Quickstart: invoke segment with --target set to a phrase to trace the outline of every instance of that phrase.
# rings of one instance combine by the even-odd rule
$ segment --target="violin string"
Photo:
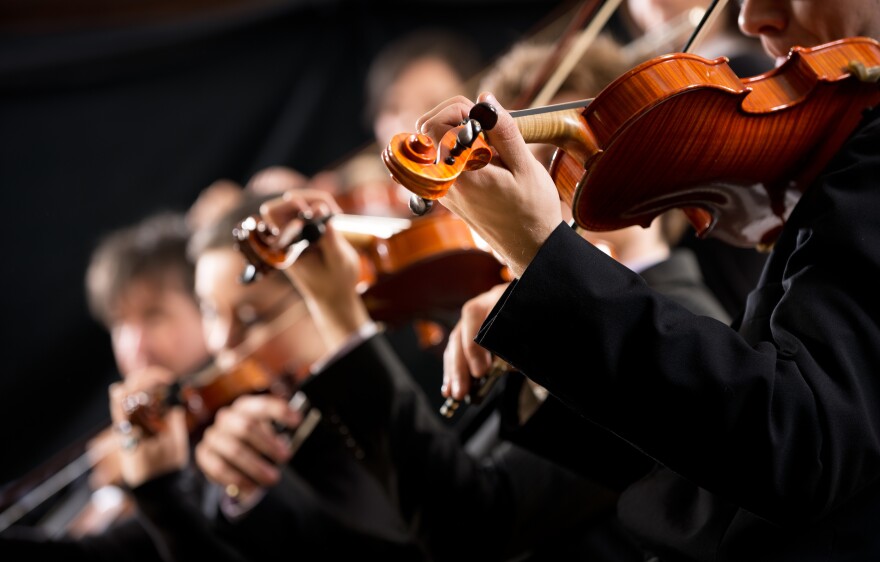
[[[582,109],[588,106],[593,100],[591,99],[580,100],[556,104],[537,107],[533,107],[528,109],[509,111],[510,115],[515,118],[541,114],[571,109]]]

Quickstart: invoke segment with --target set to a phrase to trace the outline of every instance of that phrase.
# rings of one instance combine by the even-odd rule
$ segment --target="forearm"
[[[372,321],[360,296],[354,292],[332,299],[316,300],[307,298],[307,304],[313,319],[327,346],[328,355],[332,355],[366,324]]]

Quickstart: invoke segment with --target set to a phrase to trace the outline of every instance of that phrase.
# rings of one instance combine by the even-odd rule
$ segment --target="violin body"
[[[735,245],[750,246],[772,243],[797,200],[856,127],[864,111],[880,102],[876,68],[880,67],[880,44],[870,38],[850,38],[811,48],[794,47],[784,65],[760,76],[740,80],[722,58],[711,60],[688,54],[670,54],[645,62],[612,82],[585,108],[515,118],[526,142],[552,143],[559,147],[550,170],[562,200],[571,206],[576,224],[590,231],[608,231],[634,225],[647,226],[658,214],[673,208],[682,208],[700,236],[712,235]],[[491,150],[482,135],[456,158],[449,160],[449,148],[458,132],[454,127],[440,142],[439,150],[423,135],[397,135],[382,155],[392,177],[422,198],[440,198],[462,172],[482,167],[490,159]],[[856,76],[858,67],[872,68],[873,80]]]
[[[880,103],[880,87],[875,83],[864,82],[853,77],[848,65],[853,59],[880,66],[880,45],[874,40],[856,38],[809,49],[795,48],[784,65],[758,77],[739,80],[723,58],[711,61],[692,55],[667,55],[640,65],[608,86],[582,114],[597,143],[583,161],[584,172],[570,202],[577,224],[591,231],[613,230],[635,224],[646,226],[659,214],[671,208],[684,208],[700,236],[712,233],[727,242],[753,246],[772,243],[798,199],[860,122],[863,110]]]
[[[410,227],[386,239],[376,238],[367,246],[360,248],[366,265],[360,290],[366,306],[374,320],[395,325],[414,319],[443,320],[444,316],[456,315],[467,300],[506,280],[504,267],[491,253],[479,247],[469,227],[461,220],[450,214],[439,214],[413,220]]]

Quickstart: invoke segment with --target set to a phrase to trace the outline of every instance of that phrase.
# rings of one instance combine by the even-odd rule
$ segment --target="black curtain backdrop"
[[[3,219],[2,341],[4,363],[0,389],[0,487],[24,475],[108,419],[106,388],[117,376],[106,332],[87,315],[82,282],[89,255],[101,235],[160,210],[185,210],[203,188],[221,177],[243,182],[261,168],[282,163],[310,175],[331,165],[370,141],[362,116],[364,77],[371,58],[384,44],[418,27],[446,26],[472,37],[489,60],[535,27],[564,3],[543,1],[374,2],[354,1],[258,3],[258,8],[237,8],[140,21],[130,16],[124,24],[87,27],[48,26],[40,32],[38,20],[25,31],[5,30],[0,35],[0,207]]]

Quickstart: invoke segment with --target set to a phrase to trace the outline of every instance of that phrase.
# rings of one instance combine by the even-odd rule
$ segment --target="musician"
[[[109,330],[113,352],[123,383],[112,385],[115,392],[121,391],[124,385],[147,385],[160,379],[168,383],[197,370],[208,362],[209,356],[201,331],[201,315],[192,289],[194,270],[186,255],[189,230],[184,215],[167,212],[149,216],[137,223],[114,231],[104,237],[92,253],[86,275],[86,294],[91,313]],[[78,560],[157,560],[160,553],[135,515],[122,474],[126,470],[137,472],[145,467],[122,446],[131,444],[130,436],[109,429],[89,444],[96,463],[89,476],[89,486],[103,497],[120,497],[120,503],[109,509],[95,496],[66,527],[65,538],[57,539],[19,530],[3,546],[5,552],[41,559]],[[179,495],[196,494],[200,484],[195,474],[187,472],[174,485]],[[187,438],[179,435],[175,462],[184,463],[187,456]],[[106,490],[117,490],[116,494],[108,494]]]
[[[333,360],[302,387],[312,402],[325,412],[332,411],[362,452],[358,461],[381,482],[413,537],[424,547],[426,560],[524,560],[573,555],[574,551],[559,548],[561,538],[576,528],[586,530],[583,539],[594,553],[605,553],[620,561],[641,559],[627,537],[607,517],[616,496],[610,491],[511,444],[503,444],[479,459],[467,452],[455,430],[441,421],[388,342],[381,327],[372,322],[356,290],[360,259],[345,239],[332,228],[332,220],[325,236],[285,272],[303,296]],[[281,232],[293,231],[302,225],[296,214],[305,209],[317,216],[338,208],[322,192],[294,191],[265,205],[261,214],[269,225]],[[207,475],[224,485],[258,477],[258,466],[227,459],[216,467],[203,466]],[[246,448],[257,449],[256,441],[247,440]],[[356,481],[349,488],[357,491]]]
[[[350,439],[358,433],[338,424],[331,409],[321,409],[321,422],[303,435],[297,433],[309,413],[292,408],[288,402],[295,388],[310,392],[310,366],[318,371],[326,350],[319,331],[299,294],[281,273],[270,274],[247,286],[239,281],[245,263],[232,244],[231,230],[240,220],[257,211],[265,197],[247,197],[212,226],[194,236],[189,247],[196,264],[195,287],[200,302],[205,339],[218,364],[232,367],[248,356],[284,382],[271,392],[241,396],[219,412],[195,448],[194,461],[210,480],[224,484],[206,493],[201,506],[176,496],[171,485],[183,465],[171,466],[150,451],[165,447],[184,419],[168,418],[169,430],[152,437],[142,437],[132,455],[142,455],[155,470],[141,474],[126,473],[138,504],[166,559],[263,560],[288,559],[292,554],[301,559],[336,559],[358,555],[374,555],[386,560],[422,560],[422,551],[412,540],[383,487],[359,461],[366,444]],[[302,443],[294,455],[292,442]]]
[[[366,80],[367,98],[365,112],[365,118],[373,130],[376,141],[383,146],[397,133],[412,125],[426,109],[433,107],[454,93],[463,91],[465,83],[480,69],[481,53],[474,43],[466,37],[441,29],[427,28],[403,36],[385,46],[371,61]]]
[[[685,227],[678,245],[695,252],[706,283],[724,306],[728,314],[736,318],[744,309],[747,295],[757,282],[766,260],[766,254],[753,248],[734,247],[712,238],[699,238],[693,229]],[[635,47],[647,34],[654,33],[675,22],[692,9],[708,7],[709,2],[705,0],[628,0],[624,3],[626,19],[631,20],[629,43],[625,50],[633,66],[645,60],[671,52],[681,51],[694,27],[686,26],[686,34],[661,34],[668,40],[649,45],[650,49],[641,52]],[[699,44],[691,52],[710,59],[725,56],[731,69],[740,77],[755,76],[772,69],[773,61],[762,49],[759,41],[740,32],[737,25],[739,10],[735,2],[730,2]]]
[[[546,390],[515,372],[505,377],[503,394],[499,405],[500,437],[525,446],[573,470],[590,473],[592,479],[611,490],[619,491],[651,469],[640,457],[624,455],[613,463],[608,460],[618,444],[610,441],[615,438],[597,432],[594,426],[551,397],[547,398]],[[579,232],[588,240],[643,277],[648,286],[693,311],[729,323],[730,317],[703,281],[695,256],[689,249],[674,247],[680,234],[678,213],[666,212],[645,228],[635,226],[608,232]],[[600,35],[562,83],[550,104],[591,97],[627,69],[626,60],[617,43],[608,36]],[[493,91],[501,102],[517,99],[552,50],[552,45],[523,43],[515,46],[480,81],[480,91]],[[500,285],[471,300],[462,308],[462,319],[453,331],[452,339],[461,338],[464,326],[481,323],[507,286]],[[597,540],[595,529],[574,528],[567,538],[560,537],[556,549],[565,545],[582,558],[613,561],[618,557],[612,553],[591,551]],[[568,447],[568,436],[573,427],[592,436],[593,446],[589,451]],[[455,379],[447,369],[442,391],[445,396],[453,395],[451,385],[459,385],[457,392],[467,392],[472,378]],[[467,359],[459,351],[465,346],[476,346],[469,337],[448,347],[446,360],[453,363]],[[604,538],[613,545],[614,534],[609,531],[619,524],[614,513],[609,513]],[[531,144],[529,148],[545,166],[549,166],[548,152],[543,146]],[[571,220],[570,209],[562,207],[566,220]],[[597,469],[596,458],[604,458],[601,471]],[[591,536],[591,542],[584,543],[583,535]]]
[[[645,286],[639,278],[575,234],[561,219],[556,188],[529,151],[506,112],[488,136],[504,164],[463,175],[442,202],[468,221],[507,260],[517,279],[499,300],[476,336],[478,343],[512,363],[565,404],[659,463],[653,473],[624,490],[618,508],[621,519],[658,560],[874,560],[880,555],[880,537],[874,527],[880,513],[878,420],[880,411],[875,373],[880,357],[871,271],[880,263],[874,211],[878,206],[880,112],[867,112],[861,125],[796,205],[769,256],[760,281],[735,329],[715,320],[692,314]],[[880,11],[874,0],[818,1],[744,0],[739,21],[744,32],[760,38],[768,55],[783,58],[792,45],[811,46],[850,36],[880,37]],[[422,118],[419,129],[436,139],[466,116],[471,104],[459,98],[450,100]],[[468,362],[477,373],[487,365],[480,353]]]

